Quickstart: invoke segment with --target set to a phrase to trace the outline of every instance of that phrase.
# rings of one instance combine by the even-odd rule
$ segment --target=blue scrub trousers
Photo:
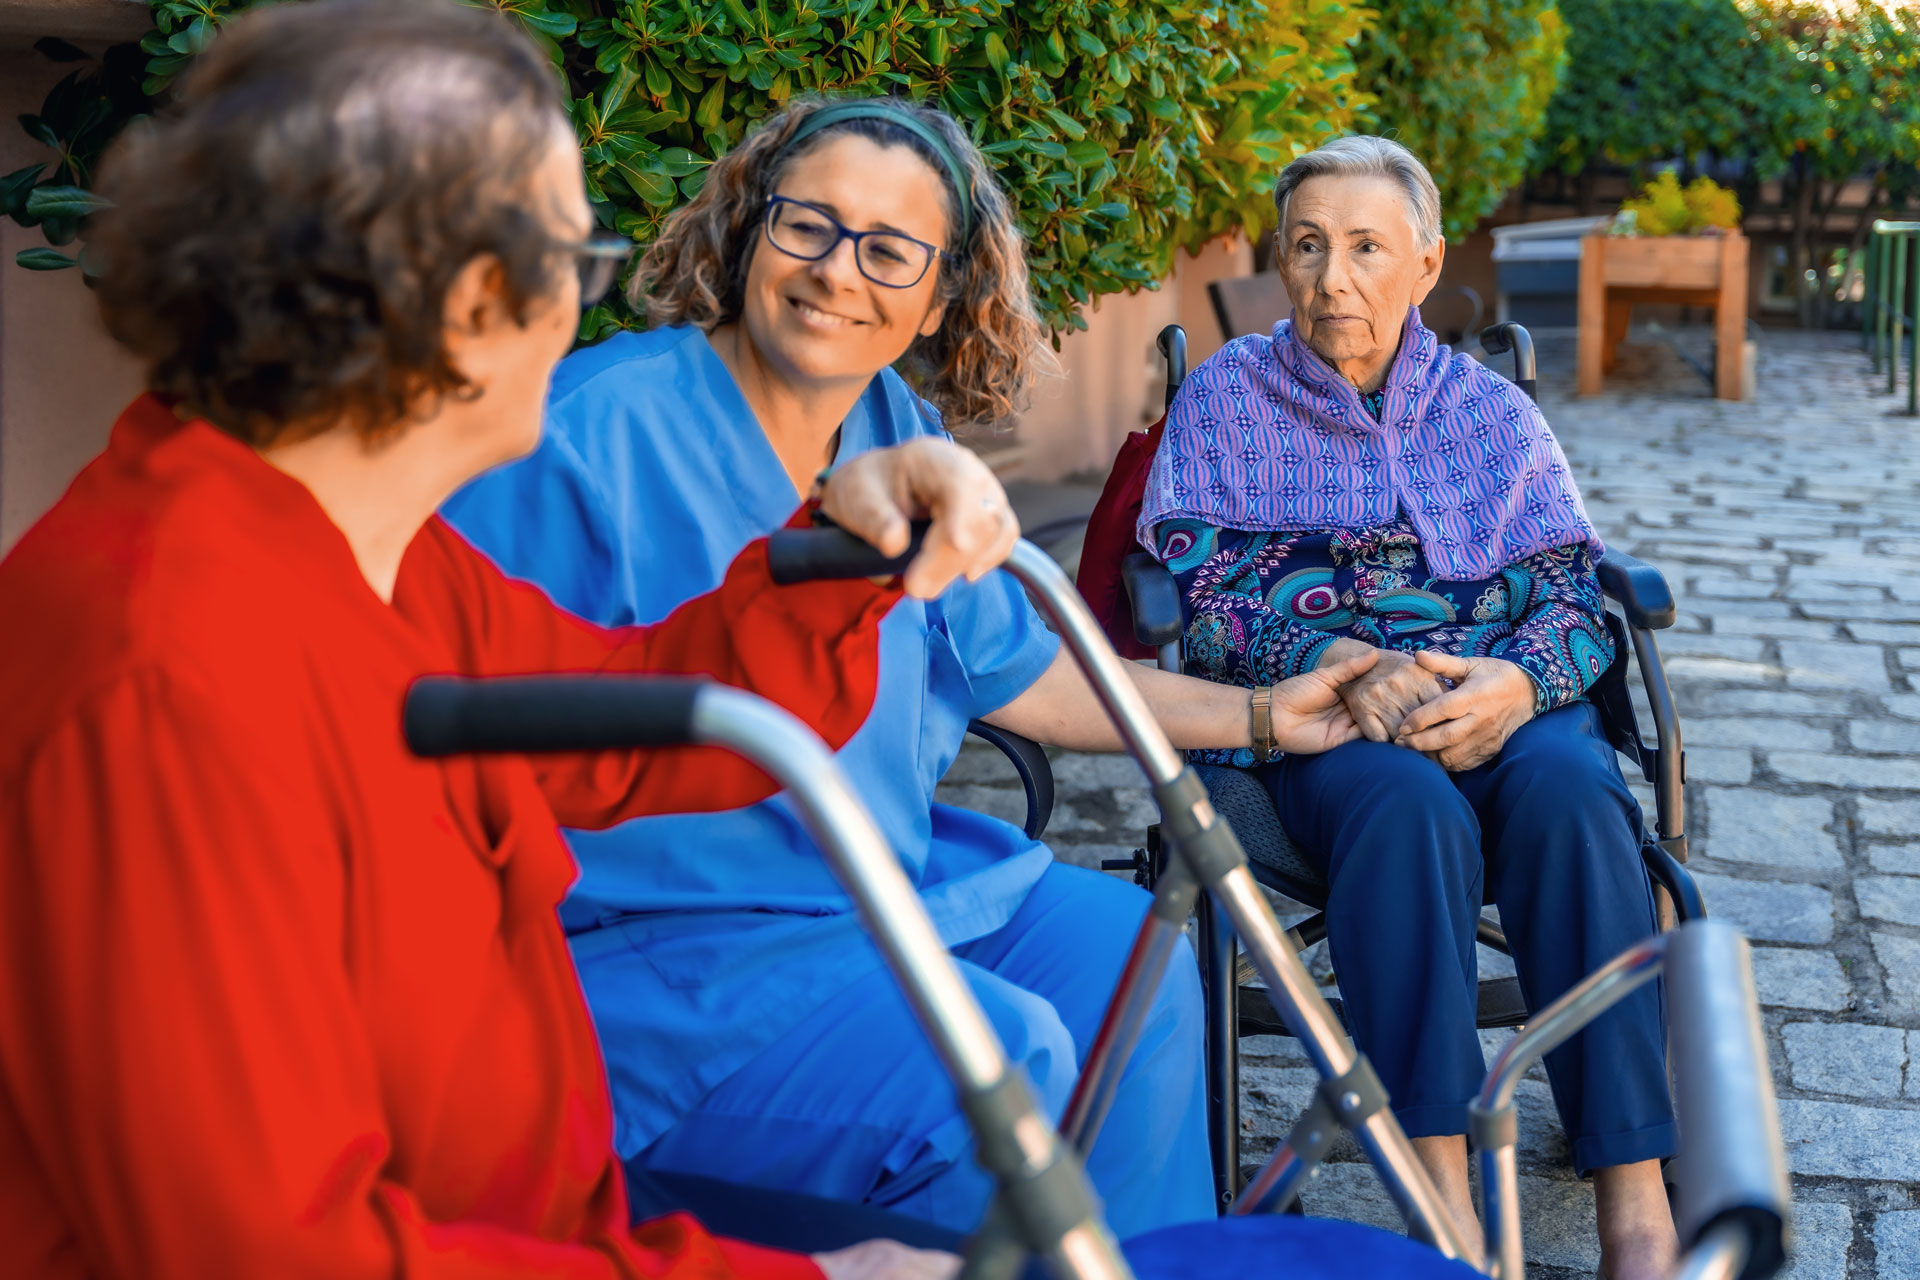
[[[1357,1043],[1373,1062],[1410,1137],[1466,1133],[1467,1107],[1486,1070],[1475,1026],[1477,988],[1476,923],[1485,900],[1496,903],[1528,1008],[1540,1009],[1590,972],[1657,929],[1651,888],[1638,851],[1642,818],[1591,703],[1583,700],[1537,717],[1517,730],[1496,758],[1475,770],[1451,774],[1416,752],[1390,744],[1355,741],[1323,755],[1289,757],[1261,770],[1286,829],[1329,878],[1328,935],[1334,967]],[[1630,996],[1545,1060],[1553,1092],[1578,1172],[1672,1155],[1676,1141],[1665,1064],[1662,994],[1654,983]]]
[[[964,1233],[977,1226],[991,1200],[992,1182],[971,1158],[971,1139],[950,1083],[889,972],[881,969],[858,980],[722,1084],[630,1163],[652,1173],[689,1174],[882,1207]],[[960,967],[1014,1062],[1024,1065],[1049,1116],[1060,1117],[1151,898],[1140,889],[1101,873],[1055,863],[1047,869],[1005,928],[953,949]],[[1195,958],[1183,941],[1174,954],[1087,1167],[1115,1232],[1122,1238],[1165,1225],[1214,1217],[1205,1117],[1202,1004]]]

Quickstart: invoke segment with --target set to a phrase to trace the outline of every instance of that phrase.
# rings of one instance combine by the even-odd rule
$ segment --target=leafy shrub
[[[1376,26],[1359,42],[1360,84],[1375,95],[1379,131],[1397,137],[1430,167],[1440,188],[1447,237],[1457,239],[1478,224],[1523,177],[1564,64],[1567,32],[1552,0],[1401,0],[1381,6]]]
[[[1331,0],[1220,0],[1194,7],[1177,0],[966,0],[485,0],[519,20],[548,50],[564,79],[600,221],[645,244],[700,183],[705,167],[758,120],[801,92],[893,93],[936,101],[964,122],[994,161],[1019,211],[1041,314],[1057,328],[1084,328],[1078,309],[1097,295],[1147,286],[1170,270],[1173,251],[1238,226],[1257,227],[1273,175],[1292,155],[1350,127],[1360,96],[1348,44],[1360,33],[1364,12]],[[144,93],[156,96],[247,0],[151,0],[156,29],[144,39]],[[41,176],[19,172],[0,181],[6,211],[21,217]],[[618,302],[595,309],[583,323],[583,338],[632,321]],[[75,171],[63,185],[83,187],[87,176]]]
[[[1654,236],[1699,233],[1710,229],[1727,230],[1738,229],[1742,210],[1734,194],[1705,176],[1698,177],[1683,189],[1675,172],[1668,170],[1662,172],[1642,190],[1641,194],[1623,203],[1615,233]]]
[[[1627,166],[1694,153],[1737,154],[1771,95],[1766,66],[1747,16],[1734,0],[1560,0],[1560,12],[1568,25],[1567,66],[1549,107],[1537,167],[1576,174],[1598,159]]]

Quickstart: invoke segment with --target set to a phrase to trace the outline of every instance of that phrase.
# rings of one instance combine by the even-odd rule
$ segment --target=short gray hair
[[[1422,249],[1435,244],[1443,237],[1439,190],[1428,170],[1406,146],[1385,137],[1350,134],[1296,158],[1281,171],[1274,193],[1274,203],[1284,229],[1288,202],[1296,187],[1311,177],[1336,175],[1385,177],[1399,184],[1408,204],[1409,222]]]

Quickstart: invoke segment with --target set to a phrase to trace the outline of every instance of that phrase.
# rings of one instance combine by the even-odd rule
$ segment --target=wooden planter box
[[[1600,235],[1583,238],[1580,271],[1577,390],[1581,396],[1599,395],[1604,374],[1614,368],[1617,346],[1627,333],[1634,303],[1652,302],[1711,307],[1715,313],[1715,395],[1722,399],[1742,399],[1748,284],[1748,245],[1745,236],[1737,233],[1709,236],[1615,237]]]

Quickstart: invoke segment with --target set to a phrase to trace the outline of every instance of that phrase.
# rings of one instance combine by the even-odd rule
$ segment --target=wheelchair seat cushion
[[[1282,827],[1270,791],[1248,771],[1233,766],[1201,764],[1194,766],[1217,811],[1233,828],[1247,854],[1257,880],[1308,906],[1323,907],[1327,898],[1327,881]]]
[[[1481,1274],[1464,1263],[1448,1260],[1429,1247],[1379,1229],[1343,1221],[1283,1215],[1257,1215],[1175,1225],[1134,1237],[1123,1245],[1126,1257],[1139,1280],[1232,1280],[1236,1277],[1276,1276],[1294,1280],[1466,1280]]]

